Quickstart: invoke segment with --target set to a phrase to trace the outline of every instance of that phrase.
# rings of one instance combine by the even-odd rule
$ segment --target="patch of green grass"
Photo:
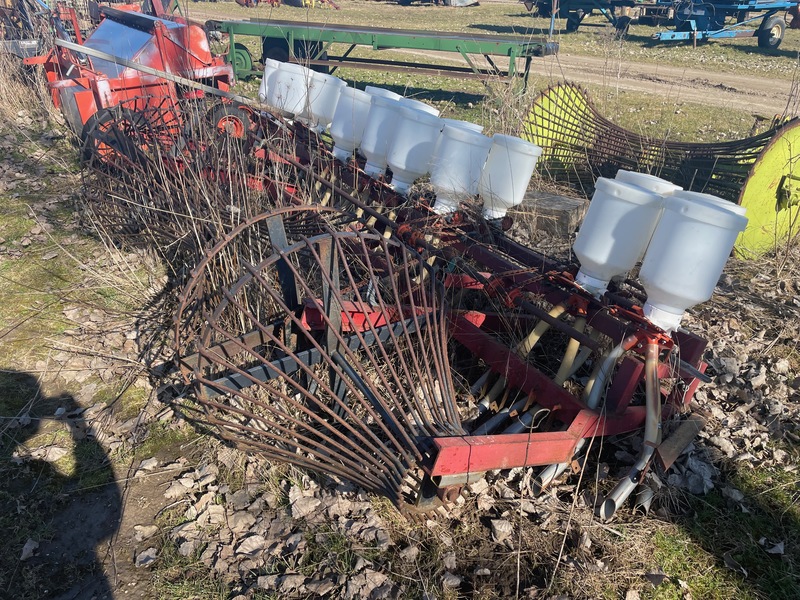
[[[435,31],[460,32],[466,34],[493,34],[540,38],[548,34],[550,21],[527,12],[519,2],[493,2],[467,8],[453,9],[420,4],[404,7],[392,2],[376,2],[372,0],[349,0],[336,11],[325,7],[304,9],[283,5],[274,7],[265,3],[254,9],[243,8],[237,5],[202,2],[193,3],[187,7],[189,17],[200,18],[236,19],[247,18],[277,19],[327,24],[362,25],[374,23],[378,26]],[[791,81],[797,62],[797,55],[800,50],[800,31],[788,29],[782,44],[778,50],[759,49],[755,38],[714,41],[693,47],[685,43],[657,43],[652,40],[653,33],[672,28],[670,24],[656,27],[634,24],[621,44],[613,39],[613,29],[605,18],[596,14],[585,19],[576,33],[565,33],[563,18],[556,21],[555,39],[559,44],[561,54],[596,56],[606,56],[610,41],[614,42],[615,52],[623,62],[630,61],[713,70],[721,72],[742,73]],[[243,37],[236,40],[251,46],[255,60],[259,55],[257,45]]]
[[[664,572],[669,578],[656,588],[645,593],[643,597],[661,600],[679,600],[685,597],[684,590],[679,582],[684,581],[693,596],[697,598],[727,600],[733,598],[744,599],[757,597],[740,587],[738,577],[732,572],[717,567],[715,557],[703,549],[686,532],[676,529],[672,531],[664,530],[657,531],[652,540],[652,562]]]
[[[308,577],[323,570],[331,570],[338,575],[350,576],[354,574],[356,565],[360,558],[370,561],[379,561],[382,556],[382,552],[372,545],[357,544],[346,536],[344,532],[332,526],[326,525],[312,530],[307,530],[305,537],[307,546],[300,563],[300,572]]]
[[[743,584],[743,588],[752,590],[753,594],[777,600],[790,600],[796,598],[800,583],[800,559],[796,551],[800,544],[800,490],[797,473],[774,468],[740,468],[728,474],[728,482],[743,492],[745,497],[741,504],[747,512],[738,504],[728,500],[715,490],[705,498],[689,498],[694,512],[681,523],[699,545],[719,558],[728,554],[749,573]],[[784,554],[766,552],[782,541],[785,549]]]
[[[196,437],[195,433],[187,427],[183,427],[176,429],[170,427],[161,422],[155,422],[149,428],[147,437],[135,452],[137,458],[148,458],[153,456],[168,457],[172,458],[181,454],[181,445]]]
[[[10,370],[4,370],[0,372],[0,388],[2,392],[0,395],[0,415],[7,417],[15,416],[36,398],[39,396],[39,384],[36,378],[27,373]],[[7,436],[3,436],[3,443],[10,438]]]
[[[211,573],[205,565],[198,560],[196,555],[185,557],[180,555],[177,546],[170,541],[162,546],[157,561],[159,567],[156,571],[153,578],[154,597],[160,600],[172,600],[180,598],[182,600],[225,600],[230,597],[226,583]]]

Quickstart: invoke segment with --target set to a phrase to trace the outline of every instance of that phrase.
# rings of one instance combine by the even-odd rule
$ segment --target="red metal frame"
[[[26,63],[43,65],[53,102],[65,115],[71,127],[80,134],[88,120],[101,109],[127,104],[134,111],[163,107],[165,99],[169,99],[178,114],[177,101],[203,94],[193,90],[181,90],[174,82],[125,67],[117,76],[111,76],[93,67],[92,60],[64,48],[56,47],[45,55],[26,59]],[[185,78],[203,82],[224,91],[229,90],[234,80],[233,69],[220,57],[212,56],[207,35],[202,26],[188,22],[185,18],[161,14],[156,16],[104,7],[100,11],[104,18],[131,29],[150,33],[151,39],[136,53],[134,60],[140,64]],[[59,8],[55,16],[57,20],[65,14],[74,16],[74,11]],[[78,44],[91,43],[92,35],[85,42],[79,38]],[[103,22],[94,34],[99,32]]]

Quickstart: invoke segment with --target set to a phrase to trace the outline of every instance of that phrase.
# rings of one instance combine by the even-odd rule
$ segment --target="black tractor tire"
[[[617,38],[621,38],[627,35],[629,31],[632,18],[629,16],[621,16],[616,19],[616,23],[614,24],[615,30],[615,35]]]
[[[290,58],[288,42],[282,38],[263,38],[262,47],[262,62],[268,58],[282,62],[289,62]],[[320,43],[316,42],[308,42],[296,41],[294,45],[294,57],[301,62],[303,58],[312,58],[318,54],[322,47]],[[329,67],[325,65],[313,65],[310,69],[323,73],[329,73]],[[323,60],[327,59],[327,52],[323,52],[319,58]]]
[[[758,47],[766,49],[775,49],[779,47],[783,39],[786,28],[786,23],[781,16],[775,14],[765,19],[762,24],[757,33],[758,41]]]
[[[262,44],[262,61],[268,58],[282,62],[289,62],[289,50],[288,43],[285,39],[279,38],[264,38]]]

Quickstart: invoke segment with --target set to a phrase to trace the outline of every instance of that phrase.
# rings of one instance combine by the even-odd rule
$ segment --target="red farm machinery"
[[[124,117],[130,120],[131,111],[139,112],[152,107],[169,108],[172,122],[181,122],[179,102],[202,97],[206,88],[226,92],[233,83],[233,70],[220,58],[212,55],[207,34],[203,27],[178,16],[165,15],[158,0],[154,0],[149,13],[105,7],[100,8],[101,23],[84,41],[76,22],[71,37],[64,28],[62,14],[55,15],[56,45],[45,55],[25,60],[29,64],[42,64],[53,101],[62,112],[71,129],[83,139],[92,130]],[[122,115],[118,107],[125,104],[129,109]]]
[[[579,267],[569,256],[553,259],[513,239],[510,218],[485,218],[478,198],[468,197],[450,213],[438,214],[433,188],[418,184],[403,196],[387,183],[388,178],[366,176],[363,156],[345,162],[333,156],[330,140],[313,125],[250,101],[230,105],[231,70],[211,56],[204,30],[179,20],[104,9],[105,20],[81,46],[65,41],[43,60],[55,101],[75,130],[84,133],[86,211],[122,243],[156,245],[181,289],[174,318],[173,350],[184,391],[203,409],[196,419],[215,427],[222,438],[280,460],[350,482],[389,498],[402,510],[427,513],[457,501],[468,485],[492,470],[540,466],[534,487],[540,491],[565,474],[581,469],[597,439],[645,429],[639,453],[620,482],[598,502],[598,514],[608,519],[653,469],[668,469],[702,424],[686,412],[704,373],[705,340],[681,328],[670,333],[644,318],[644,289],[633,279],[613,280],[604,294],[591,293],[575,282]],[[198,114],[223,114],[206,129],[193,126],[181,107],[187,101]]]
[[[511,219],[487,223],[469,203],[446,217],[432,212],[430,191],[400,196],[383,181],[365,176],[362,162],[340,163],[315,131],[270,113],[257,112],[236,157],[221,151],[209,156],[213,140],[191,140],[164,171],[164,153],[143,144],[134,161],[122,154],[89,163],[95,172],[87,178],[89,206],[119,234],[173,248],[176,240],[204,238],[184,263],[196,264],[183,288],[175,321],[175,349],[181,372],[204,411],[202,421],[215,427],[225,439],[278,460],[347,480],[389,498],[403,510],[428,512],[450,504],[488,470],[542,466],[534,487],[540,491],[565,474],[580,470],[594,439],[646,429],[641,454],[626,476],[597,509],[608,519],[644,479],[649,469],[668,469],[701,426],[702,419],[685,416],[694,393],[703,376],[705,340],[684,330],[670,334],[649,323],[642,315],[643,293],[635,281],[620,281],[599,299],[575,284],[576,264],[552,259],[513,240],[506,232]],[[193,216],[174,216],[176,196]],[[137,177],[111,175],[108,162],[120,173],[139,172]]]

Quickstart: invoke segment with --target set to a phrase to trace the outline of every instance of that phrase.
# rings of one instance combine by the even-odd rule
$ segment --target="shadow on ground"
[[[108,456],[95,437],[95,433],[84,419],[83,410],[69,393],[46,397],[33,374],[4,368],[0,373],[0,413],[4,417],[0,425],[0,455],[3,461],[0,469],[0,519],[5,547],[0,556],[0,596],[18,600],[112,598],[112,584],[106,577],[102,564],[107,545],[118,528],[121,516],[121,494]]]

